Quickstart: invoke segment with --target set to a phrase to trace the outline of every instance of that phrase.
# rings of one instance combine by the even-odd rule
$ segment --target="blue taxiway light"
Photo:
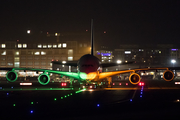
[[[97,108],[98,107],[101,105],[97,104]]]
[[[141,93],[143,91],[141,88]]]
[[[9,93],[6,94],[9,95]]]
[[[1,90],[3,88],[1,87],[0,87]]]
[[[33,113],[32,109],[30,112],[31,113]]]
[[[141,94],[143,93],[142,91]]]
[[[142,97],[142,95],[139,96]]]
[[[132,99],[129,100],[132,101]]]
[[[13,85],[11,88],[13,89]]]

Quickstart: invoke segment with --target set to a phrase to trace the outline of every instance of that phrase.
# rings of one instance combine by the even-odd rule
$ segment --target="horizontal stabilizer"
[[[124,62],[117,64],[119,63],[102,63],[101,66],[104,67],[108,67],[121,65],[130,64],[135,63],[133,61],[131,62]]]

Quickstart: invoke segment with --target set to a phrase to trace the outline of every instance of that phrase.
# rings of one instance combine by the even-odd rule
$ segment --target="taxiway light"
[[[9,95],[9,93],[6,94]]]
[[[97,108],[98,107],[101,105],[97,104]]]
[[[142,92],[141,93],[142,95]]]
[[[16,106],[16,104],[13,104],[13,106]]]
[[[54,102],[55,101],[58,99],[54,98]]]
[[[33,102],[30,103],[33,104]]]
[[[32,83],[20,83],[20,85],[32,85]]]
[[[69,94],[72,95],[72,94],[73,93]]]
[[[13,89],[13,85],[11,88]]]
[[[132,101],[132,99],[129,100]]]
[[[63,97],[60,98],[63,99]]]
[[[30,112],[31,113],[33,113],[32,109]]]
[[[139,96],[142,97],[142,95]]]
[[[175,84],[180,84],[180,82],[175,82]]]

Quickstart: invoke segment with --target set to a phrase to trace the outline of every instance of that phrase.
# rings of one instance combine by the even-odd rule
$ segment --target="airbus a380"
[[[49,78],[50,73],[58,74],[63,75],[70,77],[71,81],[73,79],[81,81],[97,81],[97,82],[103,79],[112,77],[113,76],[124,73],[131,73],[129,77],[129,81],[133,84],[137,84],[140,82],[141,78],[139,74],[137,73],[138,71],[155,70],[161,69],[162,71],[163,69],[166,71],[163,73],[163,77],[165,81],[172,81],[174,78],[174,74],[169,68],[148,68],[136,69],[119,71],[105,72],[101,72],[100,74],[99,69],[101,67],[105,67],[119,65],[116,63],[101,63],[99,59],[93,54],[94,49],[93,46],[93,20],[91,20],[91,54],[87,54],[83,56],[79,59],[78,63],[70,62],[65,63],[64,65],[78,66],[78,72],[68,72],[51,70],[41,69],[23,68],[0,68],[0,70],[8,70],[8,71],[6,75],[6,79],[11,82],[17,81],[18,75],[15,70],[21,70],[38,71],[42,71],[43,73],[39,75],[38,80],[40,84],[45,85],[49,83],[50,81],[50,76]],[[63,64],[62,62],[58,62],[54,61],[51,63],[56,64]],[[110,86],[111,79],[108,79],[108,82]],[[121,63],[124,64],[130,64],[128,63]]]

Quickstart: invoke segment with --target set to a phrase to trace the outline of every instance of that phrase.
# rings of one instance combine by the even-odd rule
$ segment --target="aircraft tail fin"
[[[91,19],[91,55],[94,55],[94,42],[93,29],[93,19]]]

